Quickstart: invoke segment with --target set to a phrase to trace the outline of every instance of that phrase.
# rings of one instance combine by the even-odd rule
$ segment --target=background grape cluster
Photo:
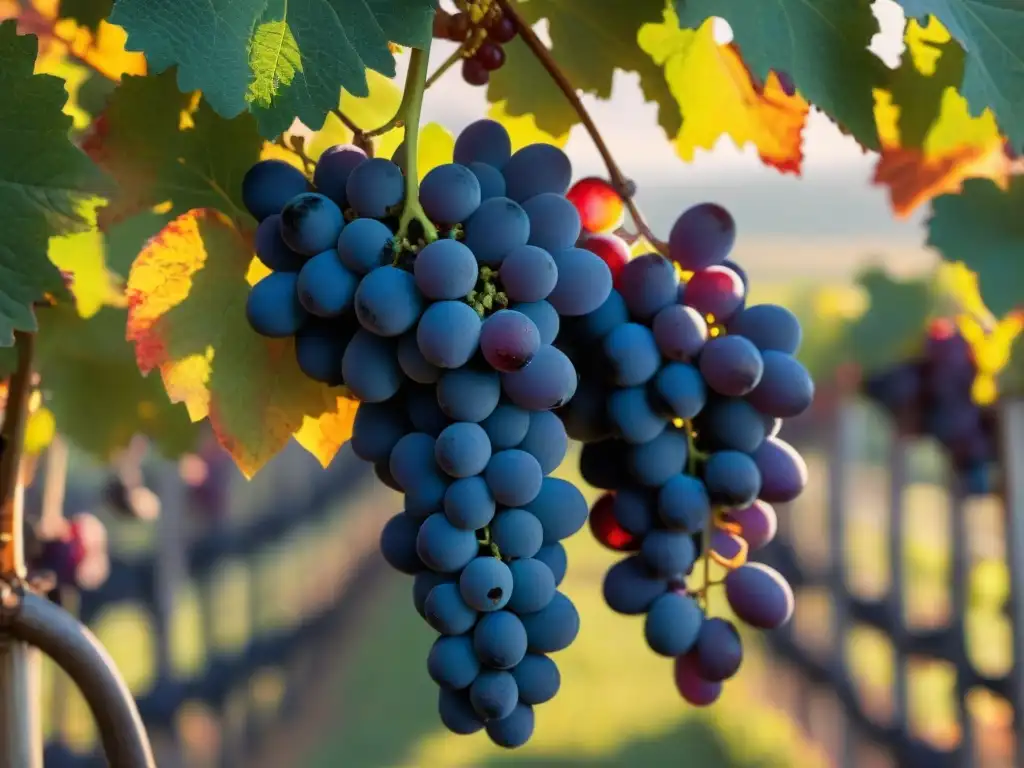
[[[870,376],[864,380],[863,390],[867,397],[881,406],[892,418],[901,434],[909,436],[932,436],[948,453],[967,495],[983,495],[993,492],[996,482],[998,455],[998,424],[996,410],[978,404],[972,397],[972,389],[978,370],[971,346],[951,320],[937,319],[930,324],[920,356]]]
[[[600,309],[567,323],[557,342],[582,372],[576,397],[560,412],[570,436],[584,443],[580,471],[586,482],[609,491],[591,509],[590,527],[602,545],[629,555],[609,570],[603,585],[607,605],[623,615],[645,615],[645,638],[653,652],[676,659],[676,682],[683,697],[695,705],[709,704],[719,696],[722,681],[737,673],[742,657],[739,634],[728,620],[708,616],[709,567],[696,585],[687,581],[701,552],[731,569],[723,582],[730,607],[743,622],[767,630],[786,623],[793,609],[793,593],[780,575],[762,564],[745,564],[747,554],[770,541],[778,525],[772,502],[791,502],[803,489],[808,473],[796,450],[777,437],[782,419],[799,415],[810,407],[815,390],[808,371],[794,358],[802,336],[793,314],[775,304],[745,307],[746,277],[728,257],[736,232],[731,216],[719,206],[704,203],[681,214],[668,242],[671,260],[652,252],[623,262],[615,235],[604,233],[616,286]],[[588,216],[601,206],[587,198],[607,193],[597,182],[587,181],[593,193],[574,189],[585,218],[595,227],[617,227],[615,216]],[[583,235],[592,241],[600,232]]]
[[[566,555],[559,542],[585,526],[589,507],[574,485],[549,475],[565,458],[569,438],[553,410],[571,401],[579,376],[567,356],[553,344],[564,319],[592,312],[612,294],[612,273],[593,252],[575,246],[581,232],[580,215],[565,195],[572,177],[566,154],[551,145],[530,145],[512,154],[510,138],[499,123],[484,120],[467,127],[455,142],[454,162],[432,169],[421,182],[418,202],[441,236],[432,242],[400,236],[396,216],[403,206],[406,187],[401,164],[367,157],[351,146],[331,148],[318,160],[311,189],[298,171],[270,160],[253,167],[243,183],[246,205],[259,220],[257,254],[273,272],[252,288],[247,310],[253,329],[269,337],[294,335],[299,366],[314,379],[344,386],[360,400],[350,445],[384,483],[403,493],[404,510],[386,523],[381,541],[383,555],[394,568],[414,576],[414,606],[439,635],[427,658],[427,670],[438,685],[441,720],[457,734],[486,728],[493,741],[509,748],[524,744],[533,731],[533,707],[553,698],[561,682],[558,668],[548,655],[568,647],[579,630],[579,617],[570,600],[556,589],[566,571]]]
[[[516,26],[496,3],[486,4],[486,10],[479,4],[468,2],[459,2],[459,11],[448,18],[440,37],[459,43],[461,47],[462,61],[461,73],[465,82],[473,86],[483,86],[489,82],[491,73],[500,69],[506,61],[506,54],[503,46],[518,36]]]

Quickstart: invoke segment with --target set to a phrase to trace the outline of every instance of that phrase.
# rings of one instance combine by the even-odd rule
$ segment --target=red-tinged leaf
[[[1006,141],[1001,135],[992,112],[987,110],[979,116],[972,116],[966,101],[956,90],[963,79],[964,53],[941,24],[933,18],[925,26],[910,20],[905,31],[906,52],[899,68],[891,73],[887,88],[877,94],[875,112],[882,149],[874,177],[875,183],[888,186],[894,211],[900,217],[907,217],[921,205],[940,195],[960,193],[965,180],[972,178],[989,178],[1005,190],[1013,166],[1006,152]]]
[[[802,165],[803,130],[809,110],[808,103],[797,93],[792,93],[773,71],[762,82],[752,77],[736,46],[719,44],[714,40],[713,21],[709,19],[698,29],[681,29],[674,11],[668,10],[662,23],[643,25],[638,36],[639,46],[664,68],[665,79],[681,110],[682,127],[673,142],[681,159],[691,161],[697,149],[711,149],[723,134],[728,134],[740,147],[753,142],[763,162],[783,172],[799,173]]]
[[[303,376],[296,363],[293,340],[267,340],[250,329],[244,313],[249,287],[246,277],[252,256],[251,246],[226,216],[209,209],[192,210],[169,223],[139,254],[128,277],[129,316],[126,338],[135,344],[137,362],[144,375],[158,369],[171,401],[184,404],[194,422],[208,416],[220,443],[229,451],[244,474],[251,477],[299,431],[304,446],[326,465],[350,434],[354,406],[339,396],[344,391],[316,383]]]
[[[920,149],[887,148],[881,153],[873,178],[874,183],[888,186],[894,213],[900,218],[907,218],[920,206],[936,197],[947,194],[956,194],[962,191],[964,181],[970,178],[990,178],[1003,190],[1007,188],[1011,165],[1005,153],[1002,140],[998,138],[986,146],[965,145],[933,157]]]

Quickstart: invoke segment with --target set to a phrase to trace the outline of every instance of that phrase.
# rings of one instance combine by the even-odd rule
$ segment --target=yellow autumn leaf
[[[644,24],[638,35],[638,45],[663,69],[671,93],[680,106],[682,126],[673,142],[678,155],[686,161],[692,160],[697,149],[711,149],[722,135],[729,135],[739,147],[752,143],[765,163],[781,171],[799,173],[803,159],[802,135],[809,109],[807,102],[798,94],[787,94],[777,76],[772,72],[762,87],[753,80],[736,46],[716,43],[713,32],[713,20],[709,19],[697,30],[680,28],[675,11],[667,9],[662,24]]]
[[[569,138],[569,132],[556,136],[539,129],[533,115],[527,114],[516,116],[510,115],[505,108],[505,102],[497,102],[492,104],[487,114],[488,118],[501,123],[509,133],[513,152],[525,146],[536,143],[545,143],[561,147],[565,146]]]

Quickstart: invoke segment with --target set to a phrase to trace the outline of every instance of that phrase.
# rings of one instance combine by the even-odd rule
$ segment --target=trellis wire
[[[973,690],[986,689],[1012,706],[1013,766],[1024,768],[1024,400],[1001,403],[1001,459],[1007,566],[1010,578],[1010,596],[1006,611],[1012,627],[1013,667],[1007,675],[997,676],[981,672],[969,658],[967,646],[968,584],[971,568],[971,513],[955,473],[948,469],[946,492],[949,502],[949,617],[944,626],[916,630],[909,625],[905,601],[908,585],[906,571],[908,462],[913,440],[896,435],[890,437],[888,458],[888,554],[891,576],[887,594],[877,599],[858,596],[849,587],[847,565],[858,557],[848,551],[847,525],[851,516],[851,500],[866,491],[850,481],[859,459],[856,448],[858,433],[864,427],[864,415],[853,402],[840,403],[824,424],[828,529],[827,564],[822,570],[811,567],[800,558],[790,525],[780,525],[780,534],[759,558],[780,570],[797,590],[797,613],[801,610],[800,590],[825,588],[832,613],[829,653],[816,653],[793,626],[771,635],[772,651],[795,668],[802,710],[813,693],[824,692],[836,702],[843,715],[834,726],[838,731],[830,744],[833,763],[840,768],[857,768],[876,763],[863,755],[869,746],[889,764],[904,768],[975,768],[1010,765],[999,756],[981,754],[967,699]],[[937,745],[914,731],[910,709],[909,685],[912,659],[946,662],[956,671],[952,707],[957,713],[959,736],[950,744]],[[893,648],[890,718],[879,717],[858,693],[845,644],[855,626],[871,628],[885,634]],[[784,521],[789,510],[779,511]]]
[[[219,523],[189,540],[185,487],[174,466],[161,464],[151,485],[162,499],[154,551],[136,558],[111,552],[111,576],[101,588],[80,594],[79,617],[86,625],[95,625],[111,607],[133,606],[148,612],[155,642],[153,684],[136,693],[140,713],[149,731],[161,768],[238,767],[250,765],[263,737],[272,737],[274,724],[286,721],[294,707],[295,692],[308,686],[313,678],[307,657],[327,633],[345,619],[361,589],[384,571],[375,555],[379,531],[393,502],[365,466],[346,447],[326,471],[299,450],[287,450],[250,486],[237,485],[250,509],[244,520]],[[215,581],[225,562],[241,563],[248,573],[243,583],[249,598],[233,606],[246,611],[249,635],[242,648],[220,652]],[[172,656],[174,626],[184,591],[191,583],[199,596],[199,629],[205,660],[196,674],[181,674]],[[308,572],[268,573],[265,565],[268,555],[282,547],[302,548],[301,532],[318,530],[318,526],[331,526],[333,537],[319,543],[331,546],[333,557],[322,563],[295,557]],[[58,735],[47,744],[45,762],[48,768],[89,768],[106,765],[98,752],[77,753],[61,742]],[[218,731],[218,743],[212,755],[184,735],[181,716],[197,704]],[[267,669],[280,672],[284,682],[284,697],[267,712],[251,689],[254,680]],[[261,612],[282,612],[282,601],[305,608],[282,626],[259,621]],[[311,583],[319,583],[329,598],[311,598]],[[82,504],[83,493],[68,489],[69,505]],[[55,715],[66,717],[66,711],[56,702]]]

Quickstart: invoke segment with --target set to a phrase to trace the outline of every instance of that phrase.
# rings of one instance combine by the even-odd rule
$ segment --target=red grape
[[[637,551],[640,547],[640,538],[626,531],[616,520],[613,513],[613,509],[615,498],[614,494],[606,493],[593,505],[589,518],[590,528],[595,538],[604,546],[614,551],[623,552]]]
[[[517,30],[514,23],[506,16],[502,13],[490,26],[488,30],[488,34],[491,39],[498,43],[508,43],[517,36]]]
[[[687,283],[683,295],[684,304],[694,308],[704,315],[712,315],[717,323],[725,322],[742,307],[744,296],[743,283],[737,274],[726,267],[713,266],[701,271],[696,272]]]
[[[449,29],[450,39],[456,42],[461,42],[465,40],[472,25],[469,15],[465,13],[456,13],[451,17]]]
[[[501,45],[490,41],[485,41],[477,51],[474,57],[485,70],[492,71],[499,70],[505,61],[505,53]]]
[[[711,682],[700,677],[698,660],[695,652],[692,651],[675,659],[675,680],[677,688],[684,700],[695,706],[707,706],[715,702],[721,694],[723,686],[721,682]]]
[[[463,61],[462,70],[462,74],[464,79],[468,84],[476,86],[482,86],[487,84],[489,80],[489,71],[475,58],[468,58]]]
[[[613,281],[617,280],[619,274],[630,258],[630,249],[626,242],[614,234],[585,234],[579,242],[579,246],[596,254],[604,261],[612,273]]]
[[[594,176],[578,180],[565,195],[580,213],[582,228],[589,233],[610,233],[619,227],[624,220],[625,210],[624,204],[616,191],[606,180]]]

